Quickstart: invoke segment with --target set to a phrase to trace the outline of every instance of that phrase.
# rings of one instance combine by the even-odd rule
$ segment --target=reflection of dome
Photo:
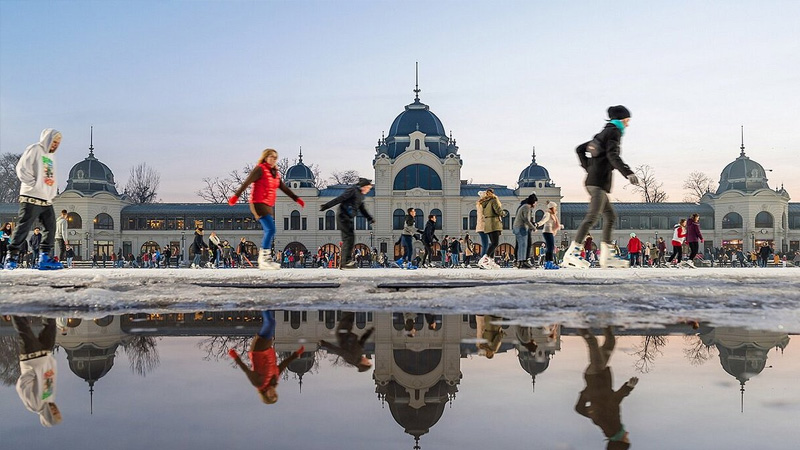
[[[393,351],[393,358],[397,367],[410,375],[423,375],[431,372],[439,366],[442,358],[442,349],[429,349],[421,351],[415,351],[407,349],[397,349]]]
[[[766,173],[765,169],[758,163],[747,157],[744,152],[744,144],[742,144],[740,156],[735,160],[726,166],[721,173],[719,184],[716,194],[720,194],[726,191],[733,190],[737,190],[745,192],[753,192],[759,189],[768,189]]]
[[[314,367],[315,361],[315,352],[304,352],[300,357],[290,362],[287,367],[288,370],[298,375],[300,388],[302,390],[303,375],[308,372]],[[283,357],[288,357],[292,353],[286,353]]]
[[[286,173],[285,180],[288,184],[289,181],[300,181],[300,187],[314,187],[315,183],[315,178],[312,170],[303,163],[302,156],[302,149],[301,149],[298,162],[294,165],[288,168]]]
[[[519,187],[549,187],[553,185],[552,181],[546,168],[537,164],[535,154],[535,147],[533,150],[532,160],[531,164],[520,173],[518,180]],[[539,186],[539,182],[543,182],[543,186]]]
[[[93,153],[93,148],[90,144],[90,150],[89,155],[82,161],[74,165],[70,171],[67,183],[66,190],[75,190],[90,195],[99,192],[108,192],[114,195],[119,195],[115,186],[114,174],[105,164],[96,159]]]
[[[407,388],[394,381],[378,388],[380,396],[388,403],[390,411],[395,421],[404,428],[405,432],[415,437],[416,442],[436,424],[442,416],[446,405],[454,396],[458,388],[454,385],[449,385],[446,380],[441,380],[424,393],[424,406],[417,408],[410,407],[411,395]]]

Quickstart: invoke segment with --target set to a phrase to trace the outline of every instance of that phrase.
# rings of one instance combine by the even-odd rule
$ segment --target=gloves
[[[303,209],[305,205],[305,202],[300,198],[299,197],[296,201],[296,203],[300,205]]]
[[[626,383],[626,385],[632,389],[636,386],[639,380],[638,377],[631,377]]]
[[[294,353],[298,356],[301,356],[305,351],[305,350],[304,346],[302,346]]]
[[[634,174],[630,174],[632,175],[628,175],[627,178],[630,183],[634,185],[638,185],[639,184],[639,180],[637,176]]]
[[[228,355],[234,360],[239,358],[239,356],[236,350],[235,349],[231,349],[228,351]]]
[[[238,201],[240,196],[234,195],[229,198],[228,203],[231,206],[235,205]]]

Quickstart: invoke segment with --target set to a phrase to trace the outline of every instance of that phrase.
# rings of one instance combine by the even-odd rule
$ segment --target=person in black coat
[[[423,260],[421,262],[421,266],[430,266],[431,262],[432,248],[433,243],[439,241],[438,237],[435,234],[435,229],[437,220],[435,215],[429,215],[424,229],[422,235],[422,240],[425,252],[423,256]]]
[[[341,262],[340,269],[356,269],[356,262],[352,260],[352,256],[355,237],[354,228],[354,220],[359,211],[372,224],[376,223],[373,218],[366,209],[364,205],[364,201],[365,195],[372,189],[373,184],[371,180],[364,178],[360,178],[356,184],[350,186],[344,193],[332,200],[320,206],[320,211],[324,211],[334,206],[339,205],[337,217],[337,225],[341,231],[342,239]]]
[[[601,247],[601,266],[604,267],[611,262],[612,232],[617,217],[609,199],[614,169],[618,170],[633,184],[638,184],[639,180],[629,166],[623,162],[620,156],[620,142],[625,130],[629,126],[630,112],[622,104],[608,108],[609,120],[601,132],[596,135],[592,141],[579,145],[576,150],[581,165],[587,173],[585,184],[587,190],[591,197],[588,211],[564,257],[564,265],[575,267],[589,267],[589,262],[580,257],[581,244],[589,231],[602,215],[603,219],[603,229]]]
[[[204,230],[201,226],[195,229],[194,238],[191,249],[194,254],[194,260],[193,258],[192,268],[200,268],[202,254],[204,250],[208,248],[207,244],[204,242],[203,235]]]

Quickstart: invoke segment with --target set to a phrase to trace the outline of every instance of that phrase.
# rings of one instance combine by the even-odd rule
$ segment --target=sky
[[[420,96],[457,140],[463,164],[461,179],[514,187],[535,146],[538,161],[562,189],[563,201],[587,201],[574,148],[602,129],[608,105],[625,104],[633,119],[622,141],[622,158],[632,167],[649,164],[673,202],[684,199],[683,182],[691,171],[703,172],[717,182],[723,167],[739,156],[742,125],[746,155],[765,166],[772,189],[783,184],[791,196],[800,197],[797,156],[800,121],[800,3],[792,1],[622,2],[467,1],[68,1],[55,2],[0,0],[0,153],[20,153],[49,126],[63,132],[56,175],[63,190],[70,167],[87,156],[92,125],[95,156],[114,170],[119,189],[126,183],[130,168],[143,162],[161,172],[160,198],[164,202],[198,202],[203,177],[221,177],[254,161],[267,146],[293,161],[302,146],[304,163],[318,165],[323,175],[352,168],[371,178],[375,143],[414,97],[415,63],[419,62]],[[617,173],[612,198],[623,201],[639,200]]]

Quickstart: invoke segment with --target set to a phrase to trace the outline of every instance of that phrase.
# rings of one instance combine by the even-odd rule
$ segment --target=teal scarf
[[[624,437],[626,431],[623,424],[621,424],[621,429],[614,435],[607,439],[610,441],[621,441]]]
[[[625,126],[621,120],[613,119],[615,120],[610,120],[609,122],[616,126],[620,131],[623,136],[625,131]]]

